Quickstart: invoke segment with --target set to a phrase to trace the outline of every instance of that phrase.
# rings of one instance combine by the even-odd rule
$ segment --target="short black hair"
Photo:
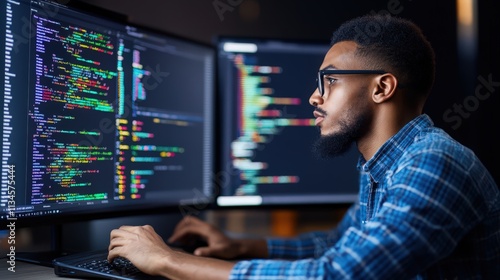
[[[420,97],[426,97],[429,93],[434,83],[435,69],[435,56],[433,48],[419,27],[410,20],[388,15],[365,15],[348,21],[341,25],[333,34],[331,42],[332,45],[342,41],[353,41],[357,43],[358,47],[356,54],[361,56],[367,58],[368,63],[367,67],[380,68],[395,75],[402,88],[406,88],[419,93]]]

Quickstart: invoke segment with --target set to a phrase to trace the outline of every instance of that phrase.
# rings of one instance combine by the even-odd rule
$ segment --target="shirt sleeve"
[[[389,174],[391,182],[390,187],[387,191],[391,193],[378,201],[367,202],[372,204],[374,215],[363,221],[360,227],[350,226],[333,246],[329,247],[321,257],[294,261],[282,260],[253,260],[238,262],[233,268],[230,279],[409,279],[428,268],[438,260],[450,254],[454,249],[459,241],[487,213],[487,206],[483,205],[484,200],[467,174],[472,166],[461,166],[456,159],[430,152],[423,152],[410,160],[393,174]],[[295,241],[290,247],[300,248],[307,244],[306,248],[314,248],[313,241]],[[273,253],[280,251],[275,245]],[[283,256],[294,255],[289,252]],[[328,245],[334,242],[326,241]]]
[[[314,257],[317,258],[322,255],[329,248],[334,245],[347,229],[348,228],[359,222],[357,217],[359,216],[359,206],[357,203],[350,206],[350,207],[336,228],[326,232],[320,231],[312,232],[300,235],[296,238],[285,239],[281,238],[267,238],[267,245],[269,257],[273,259],[301,259]]]

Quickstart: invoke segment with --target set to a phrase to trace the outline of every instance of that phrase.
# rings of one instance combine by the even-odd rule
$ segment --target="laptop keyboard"
[[[106,259],[102,260],[94,260],[87,262],[81,263],[76,266],[81,268],[100,272],[108,274],[117,274],[126,277],[131,277],[140,273],[141,273],[131,262],[126,259],[122,258],[115,258],[111,264]]]
[[[54,271],[56,275],[67,277],[96,278],[107,279],[118,279],[122,280],[133,279],[166,279],[161,277],[147,275],[135,267],[129,260],[120,257],[116,258],[110,264],[107,260],[108,252],[107,250],[101,250],[99,251],[78,253],[57,258],[53,260]],[[192,244],[188,245],[167,243],[173,250],[180,250],[191,254],[198,247],[207,245],[206,241],[198,240],[193,240]]]
[[[111,263],[107,261],[107,251],[96,251],[70,255],[58,258],[53,261],[54,271],[56,275],[67,277],[95,278],[108,279],[118,279],[122,280],[135,279],[165,279],[165,278],[147,275],[135,267],[131,262],[124,258],[115,258]]]

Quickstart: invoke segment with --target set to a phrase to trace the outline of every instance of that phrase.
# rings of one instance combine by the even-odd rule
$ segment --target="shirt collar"
[[[426,114],[422,114],[409,122],[397,133],[393,136],[381,146],[371,159],[367,161],[360,155],[357,166],[359,170],[369,173],[375,182],[379,182],[390,167],[404,152],[409,145],[413,143],[416,136],[424,129],[434,125],[430,117]]]

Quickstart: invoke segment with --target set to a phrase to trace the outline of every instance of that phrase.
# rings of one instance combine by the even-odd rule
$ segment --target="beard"
[[[339,121],[340,130],[327,135],[320,135],[313,145],[313,152],[317,158],[324,159],[337,157],[342,155],[347,152],[353,143],[357,142],[366,130],[369,122],[368,114],[361,114],[363,115],[358,115],[353,119],[343,119]]]

